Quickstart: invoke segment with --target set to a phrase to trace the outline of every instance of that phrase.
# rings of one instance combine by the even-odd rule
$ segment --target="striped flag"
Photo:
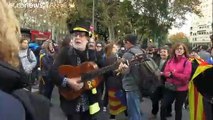
[[[189,104],[190,120],[206,120],[205,117],[204,109],[203,104],[203,97],[198,91],[196,87],[193,83],[194,78],[195,78],[201,73],[207,69],[212,67],[212,65],[207,64],[204,60],[197,58],[199,59],[195,58],[197,59],[190,59],[192,60],[196,60],[198,63],[199,64],[197,68],[196,69],[195,73],[194,73],[190,82],[189,83]]]

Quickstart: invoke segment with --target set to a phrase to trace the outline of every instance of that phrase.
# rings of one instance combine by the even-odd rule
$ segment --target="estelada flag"
[[[203,102],[203,97],[200,92],[199,92],[194,84],[194,81],[193,80],[200,74],[204,71],[210,68],[212,68],[212,65],[210,65],[203,60],[199,58],[195,58],[197,59],[191,59],[191,61],[196,60],[197,63],[199,64],[194,73],[191,80],[190,79],[189,86],[189,108],[190,116],[190,120],[206,120],[204,111]]]

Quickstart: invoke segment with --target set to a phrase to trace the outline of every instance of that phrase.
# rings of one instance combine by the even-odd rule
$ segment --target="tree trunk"
[[[108,28],[109,35],[109,39],[110,41],[115,39],[115,31],[113,25],[109,25]]]

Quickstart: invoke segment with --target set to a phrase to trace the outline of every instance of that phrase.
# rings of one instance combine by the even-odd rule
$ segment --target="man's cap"
[[[89,34],[90,32],[90,26],[91,22],[88,20],[84,19],[80,19],[76,21],[75,20],[74,24],[70,25],[69,28],[70,33],[79,32],[85,32]]]
[[[137,41],[137,36],[135,35],[130,34],[125,37],[125,41],[129,41],[131,44],[136,45]]]

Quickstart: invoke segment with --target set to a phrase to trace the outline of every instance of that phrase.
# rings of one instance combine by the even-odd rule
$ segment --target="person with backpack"
[[[42,48],[40,54],[40,65],[39,65],[41,70],[41,74],[42,78],[41,77],[39,88],[40,88],[39,91],[40,93],[49,99],[51,99],[52,92],[54,87],[54,85],[51,79],[50,72],[50,70],[53,64],[54,59],[55,51],[53,47],[53,43],[49,40],[47,41],[46,41],[42,44]]]
[[[23,38],[20,41],[20,49],[19,53],[20,65],[20,69],[26,76],[28,80],[30,87],[29,85],[29,89],[31,92],[31,87],[33,83],[32,76],[32,72],[34,68],[35,68],[37,64],[37,60],[33,52],[29,49],[28,44],[29,41],[27,39]]]
[[[28,42],[29,42],[28,40],[23,38],[23,39],[20,40],[20,48],[19,55],[21,62],[22,68],[26,74],[28,74],[32,73],[32,71],[36,65],[37,64],[37,60],[33,52],[28,47]]]
[[[171,55],[170,59],[168,61],[162,74],[166,78],[165,85],[165,89],[163,93],[163,98],[161,102],[161,109],[160,116],[161,120],[166,120],[167,109],[166,108],[173,103],[174,99],[175,101],[175,120],[181,120],[182,118],[182,112],[183,104],[185,101],[187,94],[188,89],[188,85],[191,75],[192,69],[192,65],[188,58],[188,50],[185,44],[181,43],[176,43],[172,48]]]
[[[138,66],[131,66],[123,71],[122,72],[123,76],[122,83],[123,89],[125,90],[126,94],[127,106],[128,120],[143,120],[143,117],[141,107],[141,96],[138,84],[139,79],[140,75],[139,70],[137,67]],[[131,61],[132,58],[134,58],[134,55],[130,52],[132,52],[135,54],[143,54],[143,51],[139,48],[141,47],[136,46],[137,40],[137,36],[135,35],[131,35],[131,34],[126,36],[124,41],[124,45],[127,50],[122,57],[123,58],[127,60]]]

